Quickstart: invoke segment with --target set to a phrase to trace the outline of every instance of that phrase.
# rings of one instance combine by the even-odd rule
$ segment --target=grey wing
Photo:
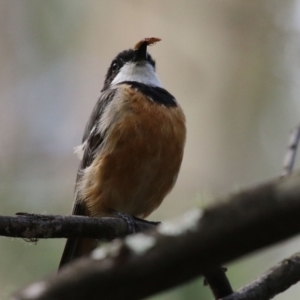
[[[78,195],[76,191],[78,183],[81,178],[85,168],[89,167],[93,161],[103,142],[105,135],[98,130],[99,122],[104,111],[107,106],[112,100],[116,92],[116,89],[110,89],[103,92],[100,96],[93,110],[89,120],[85,128],[82,142],[83,146],[83,154],[82,159],[79,166],[77,174],[75,190],[75,201],[72,214],[75,215],[84,215],[84,207],[82,207],[81,199],[78,199]]]
[[[78,170],[76,184],[77,185],[83,173],[84,169],[90,166],[96,154],[101,146],[103,142],[105,133],[99,133],[98,127],[99,125],[99,121],[104,111],[106,106],[111,102],[117,90],[113,89],[105,91],[101,94],[99,99],[94,108],[90,118],[86,126],[83,138],[83,142],[85,146],[83,150],[83,156]],[[59,267],[60,268],[66,264],[92,250],[97,244],[95,240],[89,239],[79,239],[69,238],[66,243],[62,256]],[[75,190],[75,201],[72,214],[75,215],[87,215],[87,212],[85,204]]]

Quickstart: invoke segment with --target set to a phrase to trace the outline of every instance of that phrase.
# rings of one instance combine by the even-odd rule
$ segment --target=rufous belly
[[[184,116],[180,106],[168,107],[152,102],[140,93],[124,86],[122,93],[122,99],[118,98],[109,113],[113,114],[101,149],[91,165],[85,170],[80,187],[80,193],[85,202],[91,216],[100,216],[107,215],[112,210],[143,218],[147,216],[160,205],[165,196],[170,192],[176,182],[182,159],[186,133]]]

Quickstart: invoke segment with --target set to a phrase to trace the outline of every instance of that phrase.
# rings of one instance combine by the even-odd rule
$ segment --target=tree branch
[[[34,284],[21,291],[14,299],[48,300],[73,299],[98,299],[100,294],[102,300],[109,299],[139,299],[186,282],[207,271],[215,266],[220,265],[256,250],[292,236],[300,232],[300,174],[296,174],[289,177],[274,181],[243,191],[220,200],[218,205],[212,206],[203,212],[195,210],[178,222],[166,222],[146,234],[141,233],[133,236],[126,237],[123,241],[116,240],[105,247],[95,250],[91,257],[78,260],[66,267],[57,275],[51,278]]]
[[[205,277],[205,282],[210,288],[216,300],[227,296],[232,294],[233,292],[231,285],[226,275],[226,269],[219,266],[213,268],[203,272],[203,276]]]
[[[71,216],[45,215],[22,213],[17,213],[18,217],[4,216],[0,216],[0,235],[5,236],[23,238],[32,242],[36,242],[39,238],[68,238],[85,237],[94,238],[102,240],[111,240],[123,237],[129,234],[127,224],[123,219],[110,217],[108,218],[93,218],[82,216]],[[233,292],[225,273],[221,267],[216,267],[203,275],[204,276],[216,299],[229,295]],[[155,222],[148,222],[140,219],[136,219],[137,228],[135,228],[137,232],[146,230],[156,226]]]
[[[272,268],[267,272],[261,276],[252,283],[242,288],[238,291],[229,296],[222,298],[222,300],[267,300],[272,298],[278,294],[283,292],[289,288],[292,285],[296,283],[300,280],[300,253],[296,253],[289,258],[282,261]]]
[[[129,234],[126,222],[122,218],[114,217],[94,218],[82,216],[69,216],[47,215],[43,215],[22,213],[18,213],[17,216],[0,216],[0,236],[17,237],[32,240],[43,238],[78,238],[82,237],[109,240],[119,237],[123,237]],[[138,219],[136,219],[137,229],[139,231],[154,227],[154,223]]]

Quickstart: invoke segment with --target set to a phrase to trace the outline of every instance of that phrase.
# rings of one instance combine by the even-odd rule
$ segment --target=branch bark
[[[23,238],[28,241],[35,242],[41,238],[69,238],[86,237],[109,241],[118,238],[124,237],[129,234],[127,224],[124,219],[111,217],[103,218],[93,218],[82,216],[71,216],[45,215],[22,213],[18,213],[17,216],[0,216],[0,235],[14,237]],[[224,272],[221,267],[216,267],[208,272],[204,276],[216,299],[229,295],[233,292],[229,282]],[[136,219],[136,232],[138,232],[153,228],[157,225],[155,222],[150,222],[139,219]]]
[[[102,300],[109,299],[139,299],[186,282],[206,272],[210,269],[261,248],[283,240],[300,232],[300,173],[289,177],[276,180],[238,193],[219,200],[219,204],[211,207],[202,212],[196,209],[180,221],[161,224],[156,230],[152,230],[146,234],[141,233],[133,236],[126,237],[123,241],[117,240],[105,247],[96,250],[91,257],[79,260],[68,266],[57,275],[28,287],[16,295],[14,299],[48,300],[53,299],[98,299],[100,294]]]
[[[222,298],[222,300],[265,300],[270,299],[286,290],[292,285],[296,283],[300,280],[300,253],[296,253],[289,258],[284,260],[272,268],[267,272],[261,276],[252,283],[242,288],[238,291],[234,293],[229,296]]]
[[[26,239],[33,240],[43,238],[73,238],[80,237],[110,240],[119,237],[123,237],[129,234],[126,222],[122,219],[117,217],[92,218],[83,216],[69,216],[47,215],[43,215],[22,213],[18,213],[18,216],[0,216],[0,235],[4,236],[24,238]],[[136,221],[139,231],[154,227],[153,223],[138,219]]]

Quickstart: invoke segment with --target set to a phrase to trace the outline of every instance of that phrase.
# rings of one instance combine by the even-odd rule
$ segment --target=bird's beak
[[[147,49],[148,43],[146,41],[139,44],[137,49],[133,49],[135,50],[133,58],[133,62],[144,61],[148,60],[147,59]]]
[[[134,55],[132,61],[135,62],[142,61],[146,61],[147,59],[147,46],[153,45],[161,40],[160,38],[151,37],[149,38],[145,38],[137,43],[134,47],[133,49],[134,51]]]

